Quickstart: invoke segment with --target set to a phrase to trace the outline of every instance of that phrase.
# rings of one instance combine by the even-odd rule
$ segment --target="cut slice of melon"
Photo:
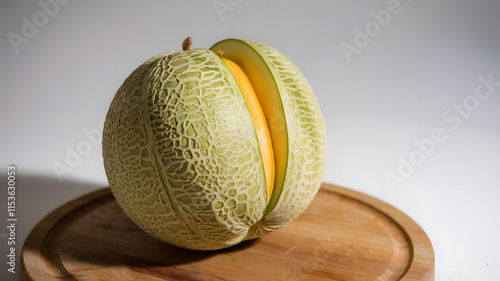
[[[275,170],[274,156],[272,144],[267,123],[263,111],[256,94],[250,81],[244,72],[237,64],[230,60],[221,58],[230,70],[244,96],[246,102],[252,118],[257,134],[265,171],[267,192],[267,203],[269,203],[271,197],[274,184]]]
[[[266,63],[261,57],[256,50],[242,40],[234,39],[227,39],[216,44],[210,48],[214,52],[218,53],[221,58],[230,60],[239,66],[246,75],[254,89],[265,116],[269,129],[274,157],[275,168],[274,187],[265,212],[265,216],[273,210],[277,203],[282,192],[288,163],[288,138],[285,114],[278,87],[273,74]]]

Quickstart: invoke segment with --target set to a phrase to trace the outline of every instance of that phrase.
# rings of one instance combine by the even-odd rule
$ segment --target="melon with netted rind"
[[[141,228],[156,239],[184,248],[202,250],[214,250],[228,247],[245,240],[256,238],[280,228],[298,216],[309,204],[319,188],[324,171],[326,152],[326,135],[319,105],[307,81],[295,65],[282,54],[272,48],[256,42],[231,39],[217,43],[212,49],[198,49],[167,53],[152,58],[140,66],[127,78],[114,97],[106,117],[103,136],[103,154],[105,170],[114,196],[126,214]],[[244,97],[232,73],[222,59],[225,55],[239,63],[257,87],[267,87],[269,94],[277,95],[265,111],[273,111],[274,115],[268,119],[273,145],[277,152],[277,177],[271,198],[267,198],[266,175],[256,129]]]

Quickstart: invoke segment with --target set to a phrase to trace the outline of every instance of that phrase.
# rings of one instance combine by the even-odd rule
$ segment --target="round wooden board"
[[[94,192],[74,200],[53,211],[34,228],[26,240],[22,252],[23,280],[230,280],[434,280],[434,254],[430,240],[419,226],[403,213],[383,202],[358,192],[323,183],[317,196],[305,212],[285,227],[259,239],[244,242],[227,249],[207,252],[181,249],[151,238],[131,221],[122,211],[108,188]]]

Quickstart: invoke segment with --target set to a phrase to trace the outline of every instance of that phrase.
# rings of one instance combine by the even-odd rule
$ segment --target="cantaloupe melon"
[[[152,58],[140,66],[127,78],[114,97],[106,117],[103,135],[103,154],[105,170],[114,196],[126,214],[147,233],[160,240],[184,248],[199,250],[214,250],[229,247],[242,241],[259,237],[284,226],[305,210],[319,189],[324,171],[326,156],[326,133],[319,105],[307,81],[295,65],[285,55],[270,47],[257,42],[227,38],[208,49],[197,49],[166,53]]]

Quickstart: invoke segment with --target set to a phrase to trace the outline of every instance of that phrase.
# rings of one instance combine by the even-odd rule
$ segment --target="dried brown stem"
[[[182,49],[185,51],[189,50],[191,46],[192,42],[192,38],[191,37],[187,37],[183,42],[182,45]]]

